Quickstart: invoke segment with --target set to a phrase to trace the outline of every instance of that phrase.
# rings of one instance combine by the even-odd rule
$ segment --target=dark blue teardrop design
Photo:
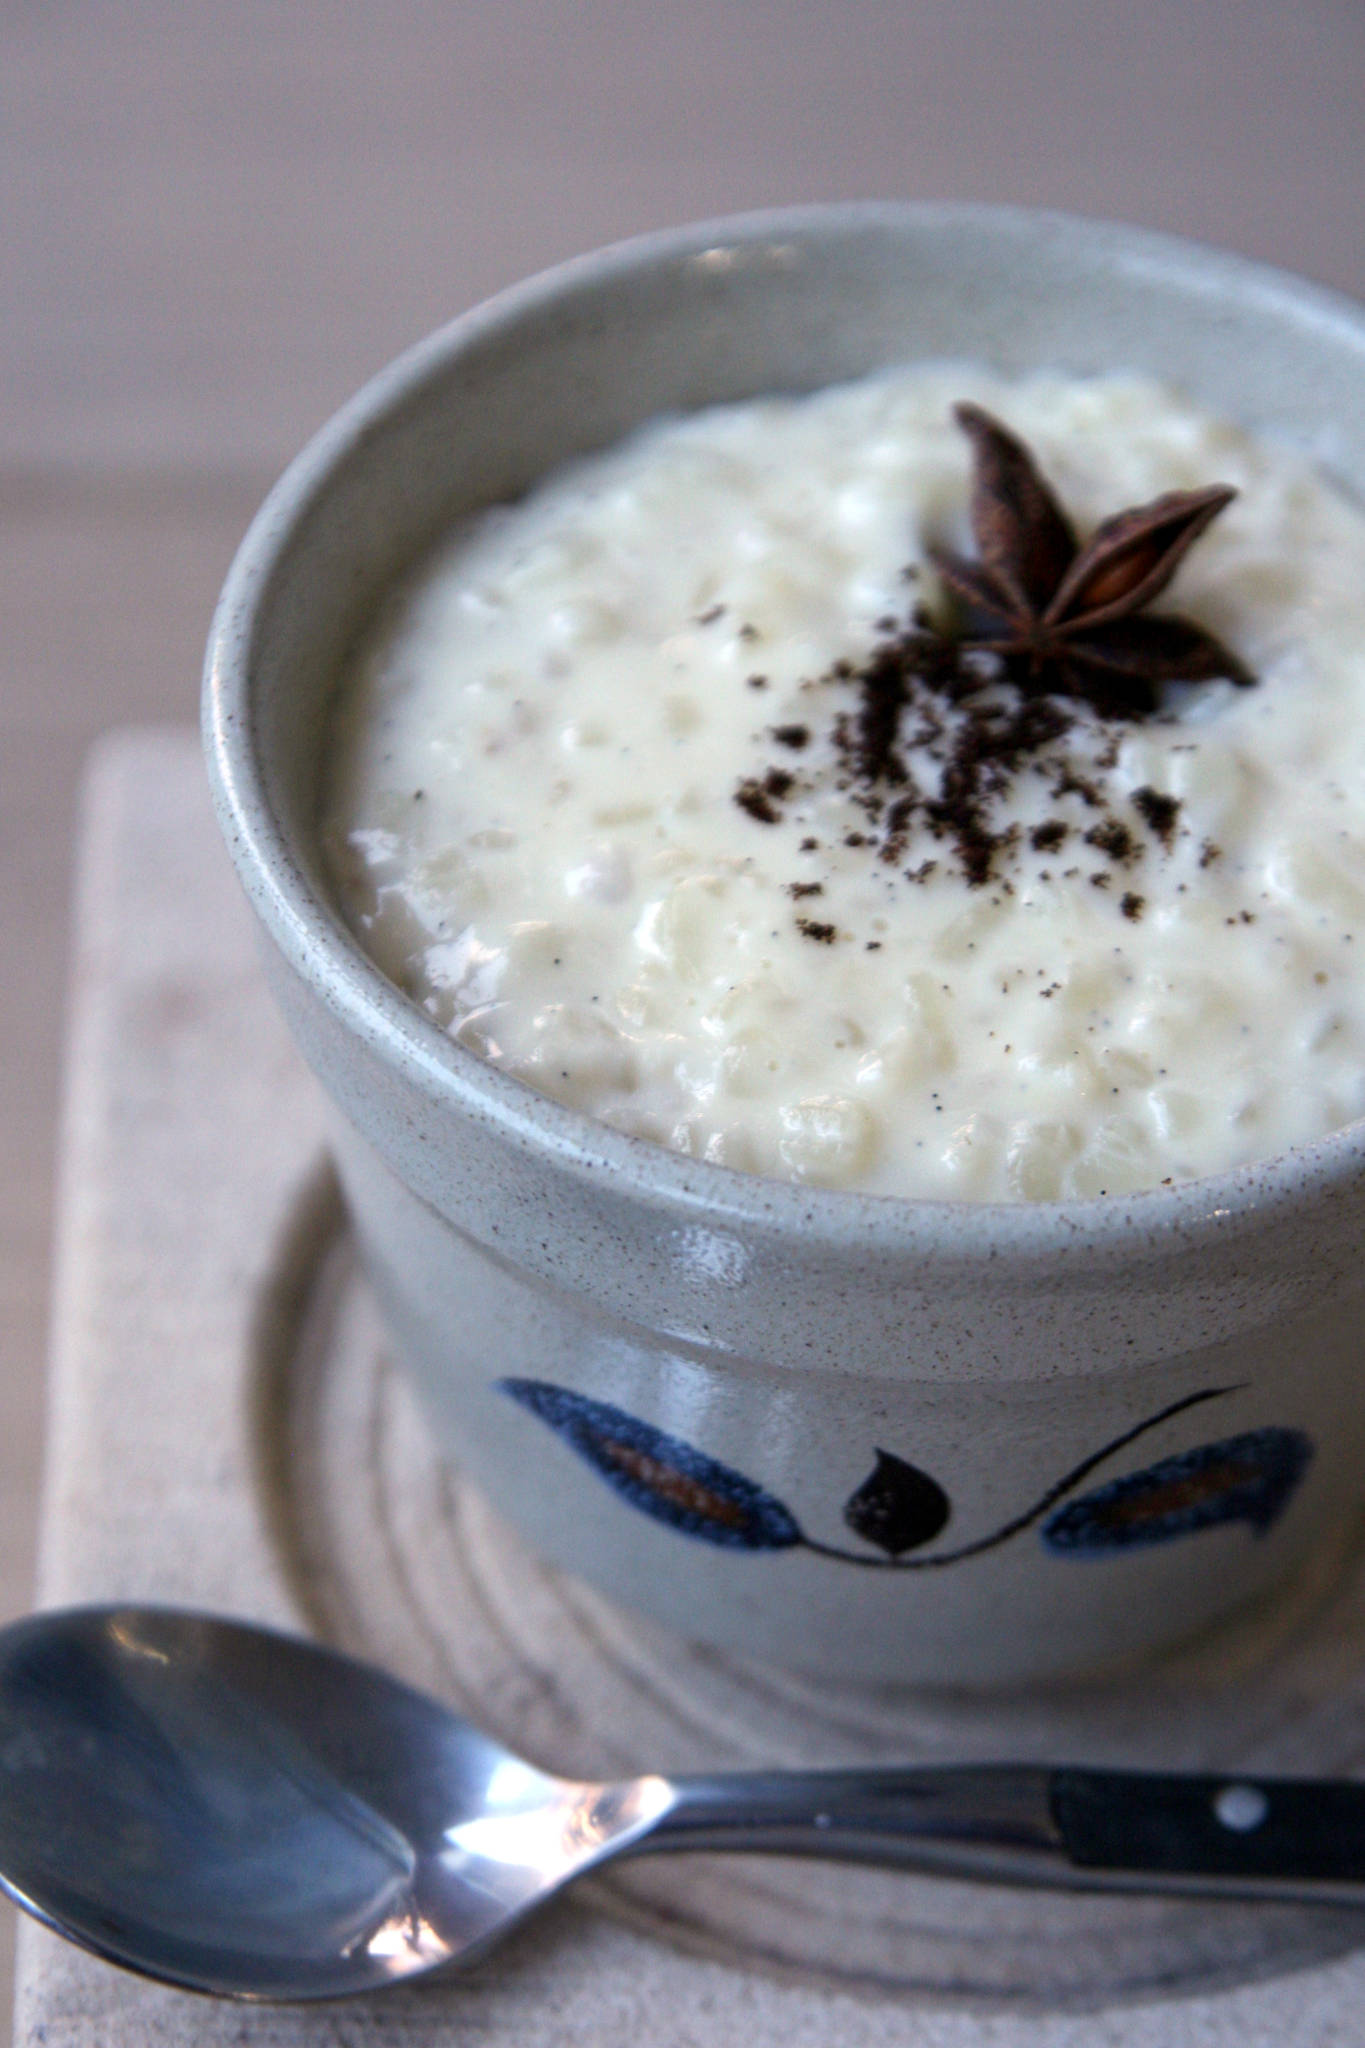
[[[1269,1426],[1174,1455],[1135,1474],[1125,1476],[1066,1504],[1042,1524],[1041,1537],[1047,1548],[1058,1553],[1092,1556],[1168,1541],[1228,1521],[1246,1521],[1256,1535],[1264,1535],[1282,1513],[1312,1459],[1313,1446],[1303,1431]]]
[[[622,1410],[551,1383],[509,1377],[499,1382],[501,1390],[543,1420],[633,1506],[680,1532],[725,1547],[755,1551],[786,1549],[803,1543],[802,1531],[784,1504],[742,1474]]]
[[[843,1521],[854,1533],[894,1558],[931,1540],[948,1522],[951,1510],[947,1495],[932,1476],[894,1455],[877,1448],[875,1465],[868,1477],[844,1504]]]

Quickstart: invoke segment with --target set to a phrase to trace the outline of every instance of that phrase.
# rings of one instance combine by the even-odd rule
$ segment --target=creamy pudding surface
[[[323,780],[323,849],[342,907],[363,948],[443,1030],[533,1087],[624,1131],[751,1173],[908,1197],[1050,1200],[1151,1189],[1272,1155],[1365,1113],[1365,516],[1311,467],[1143,379],[997,378],[975,367],[937,365],[660,422],[461,528],[394,599],[343,679]],[[1029,445],[1084,542],[1103,519],[1162,494],[1224,483],[1237,490],[1151,608],[1207,628],[1256,680],[1166,684],[1155,712],[1134,718],[1058,693],[1024,729],[1020,691],[988,652],[969,698],[907,671],[895,648],[961,609],[929,557],[934,546],[971,558],[972,451],[952,411],[964,399],[986,407]]]

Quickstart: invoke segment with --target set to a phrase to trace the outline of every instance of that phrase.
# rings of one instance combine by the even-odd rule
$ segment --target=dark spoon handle
[[[1365,1902],[1365,1785],[1342,1781],[1139,1774],[1060,1768],[1051,1773],[1050,1804],[1067,1856],[1079,1869],[1236,1880],[1251,1889],[1285,1880],[1296,1886],[1355,1886]]]

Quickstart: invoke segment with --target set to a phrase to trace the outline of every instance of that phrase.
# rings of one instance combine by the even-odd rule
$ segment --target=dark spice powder
[[[1157,791],[1148,785],[1133,792],[1131,802],[1164,847],[1169,848],[1173,841],[1180,809],[1180,800],[1169,795]]]
[[[899,867],[923,833],[949,850],[950,862],[972,887],[1008,886],[1006,863],[1025,837],[1018,823],[997,824],[999,808],[1021,772],[1042,772],[1055,799],[1077,797],[1096,816],[1081,836],[1117,867],[1132,866],[1145,848],[1129,821],[1112,809],[1106,785],[1124,723],[1062,696],[1020,693],[989,657],[984,660],[932,628],[921,610],[911,626],[879,643],[861,666],[842,658],[821,681],[824,687],[853,687],[854,703],[834,716],[831,731],[840,784],[864,812],[872,831],[850,830],[842,841],[848,848],[874,847],[881,862]],[[758,822],[777,823],[798,782],[790,770],[777,766],[739,782],[734,800]],[[1165,849],[1174,841],[1180,801],[1146,786],[1128,800]],[[1056,816],[1034,826],[1026,841],[1036,852],[1055,853],[1078,827]],[[812,743],[811,727],[802,724],[772,728],[774,742],[804,751]],[[924,885],[942,862],[923,858],[902,869],[905,879]],[[1103,869],[1092,877],[1095,887],[1107,888],[1111,877]],[[792,894],[812,893],[819,884],[798,884]]]
[[[1060,700],[1038,696],[1027,699],[966,658],[953,641],[918,625],[875,648],[865,665],[850,676],[860,695],[855,713],[836,720],[833,739],[851,784],[866,795],[890,795],[882,813],[881,858],[899,861],[917,825],[951,847],[970,886],[982,886],[996,877],[1001,856],[1018,842],[1018,825],[995,829],[990,815],[1022,765],[1056,744],[1073,727],[1074,713]],[[922,789],[914,780],[902,752],[903,733],[910,743],[926,753],[938,771],[937,789]],[[908,872],[911,879],[926,880],[934,868],[931,862]]]
[[[782,814],[765,790],[762,783],[755,778],[745,778],[738,786],[735,792],[735,802],[755,820],[767,824],[778,824]]]
[[[1110,815],[1089,829],[1085,835],[1085,841],[1107,855],[1119,864],[1130,864],[1142,848],[1130,829],[1122,820]]]

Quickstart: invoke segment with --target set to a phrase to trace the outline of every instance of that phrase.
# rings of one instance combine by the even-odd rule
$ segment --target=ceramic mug
[[[337,1156],[368,1271],[439,1440],[509,1519],[564,1568],[695,1640],[847,1680],[1002,1684],[1105,1664],[1179,1640],[1280,1590],[1357,1517],[1365,1492],[1365,1403],[1359,1391],[1365,1201],[1365,1127],[1357,1125],[1263,1164],[1130,1198],[1014,1205],[893,1200],[751,1178],[614,1132],[484,1064],[441,1032],[362,955],[329,897],[315,839],[317,786],[330,700],[348,649],[396,578],[457,520],[662,412],[822,384],[910,358],[975,357],[1005,371],[1154,372],[1249,426],[1325,444],[1348,486],[1365,476],[1365,312],[1310,286],[1232,258],[1131,230],[1003,209],[862,205],[748,217],[650,237],[567,265],[468,314],[383,372],[304,452],[263,507],[233,566],[212,631],[204,700],[209,760],[220,818],[263,932],[269,976],[299,1044],[333,1100]]]

